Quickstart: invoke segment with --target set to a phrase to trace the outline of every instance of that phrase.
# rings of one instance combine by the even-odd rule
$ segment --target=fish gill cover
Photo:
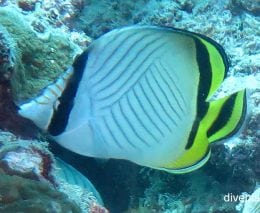
[[[89,43],[94,39],[113,29],[135,24],[146,25],[155,25],[179,28],[203,34],[213,39],[223,46],[228,56],[230,66],[227,80],[216,94],[216,98],[247,88],[248,113],[243,129],[239,134],[225,142],[212,145],[212,156],[204,167],[192,173],[181,175],[175,175],[138,166],[125,161],[113,160],[105,162],[76,155],[58,146],[53,142],[49,142],[49,147],[54,154],[73,166],[90,179],[99,192],[105,205],[112,213],[131,212],[242,212],[247,213],[249,209],[257,208],[257,204],[247,204],[243,211],[245,202],[253,192],[259,188],[260,168],[260,126],[259,105],[260,101],[259,84],[260,56],[259,21],[260,6],[259,1],[249,0],[222,0],[218,1],[208,0],[199,1],[195,0],[144,0],[134,1],[104,0],[64,0],[5,0],[0,2],[0,115],[0,125],[3,130],[15,133],[17,137],[1,130],[0,135],[1,179],[0,184],[11,186],[13,190],[11,194],[1,186],[0,212],[30,211],[31,206],[27,203],[20,200],[24,195],[29,202],[38,204],[31,211],[36,209],[40,212],[53,212],[53,205],[60,208],[55,208],[56,212],[64,212],[65,208],[75,212],[106,212],[104,208],[92,201],[92,195],[83,192],[76,186],[60,188],[53,184],[52,176],[44,169],[44,173],[37,170],[21,172],[19,166],[13,171],[6,165],[7,159],[12,164],[17,158],[9,157],[16,153],[25,157],[25,162],[31,160],[26,160],[33,154],[37,162],[45,159],[45,164],[55,166],[44,153],[48,152],[46,146],[40,145],[36,148],[25,148],[18,136],[36,137],[31,132],[21,131],[22,126],[30,125],[14,116],[10,117],[15,111],[14,103],[20,103],[34,97],[39,91],[52,81],[72,63],[76,55],[84,50]],[[40,194],[38,200],[33,200],[31,195],[36,192]],[[45,144],[45,138],[37,138],[37,144]],[[26,190],[33,189],[25,195],[21,193],[20,189]],[[43,202],[49,208],[36,207]],[[91,205],[83,206],[84,200],[88,200]],[[51,188],[46,187],[46,180]],[[65,183],[60,180],[56,180],[61,184]],[[31,131],[38,131],[32,127]],[[72,198],[73,193],[78,196]],[[19,188],[15,183],[19,182]],[[14,174],[18,176],[9,177]]]

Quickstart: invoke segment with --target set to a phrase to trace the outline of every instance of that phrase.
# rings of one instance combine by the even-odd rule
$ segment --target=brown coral
[[[33,122],[18,115],[18,108],[13,101],[12,93],[11,89],[11,85],[10,81],[2,81],[4,82],[0,82],[0,129],[12,132],[13,133],[24,138],[34,138],[38,137],[39,130],[38,129],[34,124]]]
[[[11,176],[4,174],[0,170],[0,212],[15,212],[40,213],[69,213],[67,212],[76,213],[80,213],[81,211],[79,207],[72,201],[69,200],[66,195],[51,188],[48,184],[30,180],[15,176]]]

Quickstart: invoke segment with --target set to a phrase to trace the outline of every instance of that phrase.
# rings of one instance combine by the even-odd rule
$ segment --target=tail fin
[[[208,139],[209,137],[209,142],[213,142],[221,140],[231,136],[238,132],[244,122],[245,118],[247,105],[246,96],[246,90],[242,90],[229,96],[222,99],[211,102],[210,105],[219,105],[219,109],[220,109],[217,113],[217,115],[214,121],[207,131]]]

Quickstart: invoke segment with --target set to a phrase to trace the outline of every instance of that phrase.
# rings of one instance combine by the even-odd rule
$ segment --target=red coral
[[[37,149],[33,147],[32,150],[40,155],[42,159],[42,166],[41,173],[42,177],[43,177],[54,185],[56,186],[57,184],[55,182],[54,178],[51,174],[52,166],[54,162],[51,156],[47,153],[39,149]]]

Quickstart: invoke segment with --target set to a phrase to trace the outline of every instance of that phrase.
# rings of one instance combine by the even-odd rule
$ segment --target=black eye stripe
[[[62,94],[58,99],[60,103],[59,104],[57,110],[54,109],[54,112],[50,123],[48,127],[48,131],[51,135],[56,136],[62,133],[65,129],[67,125],[70,113],[73,107],[74,98],[75,98],[78,88],[80,82],[82,78],[88,56],[88,52],[86,51],[78,57],[73,64],[73,73],[68,82]]]

